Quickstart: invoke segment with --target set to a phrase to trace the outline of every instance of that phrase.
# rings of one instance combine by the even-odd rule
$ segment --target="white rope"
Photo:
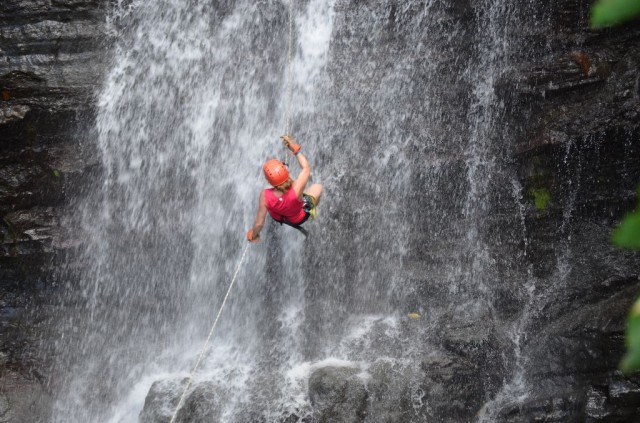
[[[290,134],[291,126],[291,114],[292,92],[292,69],[293,31],[293,0],[289,0],[289,29],[288,52],[288,60],[287,83],[286,96],[285,119],[285,123],[284,134]]]
[[[292,70],[293,30],[293,0],[289,0],[289,34],[288,47],[287,80],[286,93],[285,91],[286,100],[285,98],[284,134],[290,135],[291,127],[291,114],[292,92]],[[289,157],[288,151],[285,151],[284,156],[283,163],[288,166]]]
[[[248,243],[245,247],[231,281],[222,303],[214,321],[208,336],[189,377],[187,385],[184,389],[179,402],[169,423],[174,423],[178,413],[184,402],[187,392],[191,385],[194,376],[199,366],[206,351],[224,307],[231,290],[237,278],[237,276],[244,260],[249,245]]]
[[[187,393],[192,383],[195,374],[207,349],[228,297],[234,284],[247,252],[249,245],[245,247],[231,281],[222,303],[214,321],[208,336],[188,379],[188,383],[184,389],[171,419],[169,423],[174,423],[178,413],[184,402]],[[291,126],[292,81],[292,64],[293,60],[292,56],[293,46],[293,0],[289,0],[289,30],[287,66],[287,81],[285,107],[285,114],[284,118],[285,122],[284,134],[290,134]]]

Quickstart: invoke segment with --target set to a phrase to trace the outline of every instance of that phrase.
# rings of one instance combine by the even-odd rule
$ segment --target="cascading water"
[[[71,317],[65,331],[82,331],[76,344],[63,340],[58,348],[67,354],[67,392],[59,397],[53,421],[135,421],[151,381],[164,375],[189,369],[207,331],[245,241],[243,235],[252,220],[262,182],[260,170],[264,157],[283,154],[278,139],[283,127],[287,49],[288,4],[243,2],[234,5],[207,1],[158,2],[124,4],[113,13],[112,28],[116,36],[113,65],[99,97],[97,132],[103,172],[80,205],[81,221],[90,240],[79,261],[84,269],[82,299],[86,304],[79,314]],[[225,405],[220,412],[226,416],[257,396],[272,396],[271,383],[254,390],[246,381],[255,377],[259,366],[267,362],[272,371],[258,373],[265,381],[279,373],[278,366],[297,354],[295,327],[300,325],[302,304],[299,261],[294,251],[302,247],[298,234],[282,230],[283,243],[280,247],[275,232],[265,244],[278,251],[278,258],[290,271],[264,282],[266,246],[253,247],[216,335],[215,345],[198,379],[225,380]],[[298,115],[313,110],[313,96],[324,66],[331,28],[331,2],[312,1],[295,8],[297,32],[303,35],[296,51],[294,89]],[[319,147],[306,138],[296,118],[296,132],[311,157]]]
[[[185,408],[213,421],[272,421],[314,413],[308,377],[321,368],[352,369],[367,389],[369,421],[423,421],[435,418],[465,419],[499,391],[504,376],[521,367],[518,357],[524,316],[495,305],[509,289],[500,282],[520,279],[524,288],[505,300],[519,304],[530,300],[532,278],[520,262],[521,195],[504,161],[507,132],[499,125],[505,109],[494,93],[497,80],[507,68],[511,11],[503,2],[486,0],[469,7],[438,0],[351,6],[348,1],[309,0],[295,3],[295,46],[293,72],[293,130],[312,163],[313,178],[326,184],[318,221],[310,224],[312,237],[306,244],[295,231],[269,224],[259,245],[252,245]],[[80,307],[63,323],[59,369],[64,378],[54,413],[54,422],[136,422],[142,409],[141,421],[166,421],[219,306],[244,245],[244,233],[251,225],[263,183],[260,168],[265,158],[283,154],[277,140],[284,125],[288,31],[288,2],[167,0],[119,4],[113,12],[110,27],[115,39],[112,66],[99,96],[96,130],[101,163],[96,179],[78,205],[78,217],[89,240],[71,268],[81,267]],[[467,351],[485,367],[454,364],[450,350]],[[447,366],[463,375],[464,390],[445,383]],[[514,228],[494,234],[493,230],[506,223]],[[420,312],[420,320],[406,319],[407,312]]]

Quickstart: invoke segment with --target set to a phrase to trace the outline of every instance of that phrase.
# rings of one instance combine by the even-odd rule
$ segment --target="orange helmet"
[[[274,187],[282,184],[289,179],[289,173],[287,167],[280,161],[275,159],[271,159],[264,164],[263,169],[265,176],[268,182]]]

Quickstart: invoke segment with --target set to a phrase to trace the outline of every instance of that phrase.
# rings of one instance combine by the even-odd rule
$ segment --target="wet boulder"
[[[52,401],[51,397],[40,384],[36,377],[29,374],[29,369],[21,368],[16,362],[4,364],[0,363],[0,374],[2,374],[2,378],[0,378],[0,423],[26,422],[35,421],[32,416],[44,416],[52,405]]]
[[[200,382],[191,387],[185,399],[176,416],[176,423],[202,423],[216,421],[220,421],[222,399],[223,395],[219,392],[219,387],[211,382]],[[140,423],[169,423],[177,406],[188,379],[185,378],[179,381],[175,380],[164,380],[154,382],[147,395],[143,409],[139,417]]]
[[[186,423],[206,423],[214,421],[220,421],[221,413],[221,404],[223,402],[223,397],[218,390],[218,386],[210,382],[202,382],[195,386],[187,396],[183,405],[179,411],[177,416],[176,421]]]
[[[349,423],[364,422],[367,414],[368,393],[363,380],[359,375],[361,371],[357,368],[349,367],[326,366],[315,370],[309,378],[309,397],[315,410],[315,417],[322,422],[332,422]]]
[[[446,354],[430,356],[422,360],[421,367],[423,374],[422,388],[423,392],[423,402],[431,405],[431,413],[433,417],[438,418],[464,419],[472,417],[481,407],[485,399],[482,387],[483,381],[483,372],[480,365],[462,357]]]
[[[540,397],[534,397],[518,403],[505,404],[499,413],[498,421],[506,423],[537,422],[555,422],[559,423],[576,422],[576,413],[579,409],[584,407],[584,398],[580,395],[569,392],[554,392],[553,394]]]
[[[182,390],[187,382],[186,378],[180,381],[174,380],[163,380],[154,382],[151,387],[145,399],[144,407],[139,416],[140,423],[162,423],[169,422],[178,404]]]
[[[630,406],[636,408],[640,408],[640,383],[640,378],[636,378],[636,381],[626,380],[617,380],[610,384],[608,388],[609,397],[611,401],[622,406]]]
[[[374,421],[387,422],[411,422],[422,416],[419,402],[424,392],[413,382],[416,373],[413,368],[393,361],[383,360],[372,364],[368,369],[369,377],[367,386],[369,393],[369,416],[375,416]]]

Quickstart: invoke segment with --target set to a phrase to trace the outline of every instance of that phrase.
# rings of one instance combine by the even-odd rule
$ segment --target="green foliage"
[[[549,190],[543,187],[541,188],[530,188],[529,192],[533,199],[536,208],[541,211],[546,210],[550,201],[551,196]]]
[[[636,17],[640,16],[640,0],[599,0],[592,6],[590,23],[592,28],[599,28],[612,26],[626,22]]]
[[[638,298],[629,313],[626,323],[626,327],[625,340],[627,348],[627,352],[620,365],[620,370],[627,374],[635,371],[640,370],[640,298]],[[635,211],[627,215],[620,224],[614,231],[612,235],[613,243],[619,247],[640,250],[640,202]],[[638,198],[640,201],[640,185],[638,188]]]
[[[629,313],[626,324],[625,342],[627,347],[627,351],[621,363],[620,368],[623,373],[628,374],[640,369],[640,298],[638,298]]]
[[[620,224],[614,231],[612,235],[612,239],[614,244],[619,247],[632,249],[636,250],[640,250],[640,203],[635,211],[627,215]],[[638,192],[638,197],[640,200],[640,186]]]
[[[640,250],[640,210],[636,210],[636,211],[626,216],[620,225],[614,230],[612,238],[615,245],[622,248],[627,248],[636,250]]]
[[[57,178],[59,178],[61,175],[60,171],[56,169],[54,169],[53,172],[53,176]]]
[[[640,0],[598,0],[591,10],[591,27],[598,28],[612,26],[623,23],[640,16]],[[627,351],[620,365],[620,369],[626,374],[640,370],[640,297],[635,302],[627,318],[625,338]],[[613,243],[619,247],[640,250],[640,203],[638,208],[626,217],[614,231],[612,235]],[[640,200],[640,186],[637,193]]]

